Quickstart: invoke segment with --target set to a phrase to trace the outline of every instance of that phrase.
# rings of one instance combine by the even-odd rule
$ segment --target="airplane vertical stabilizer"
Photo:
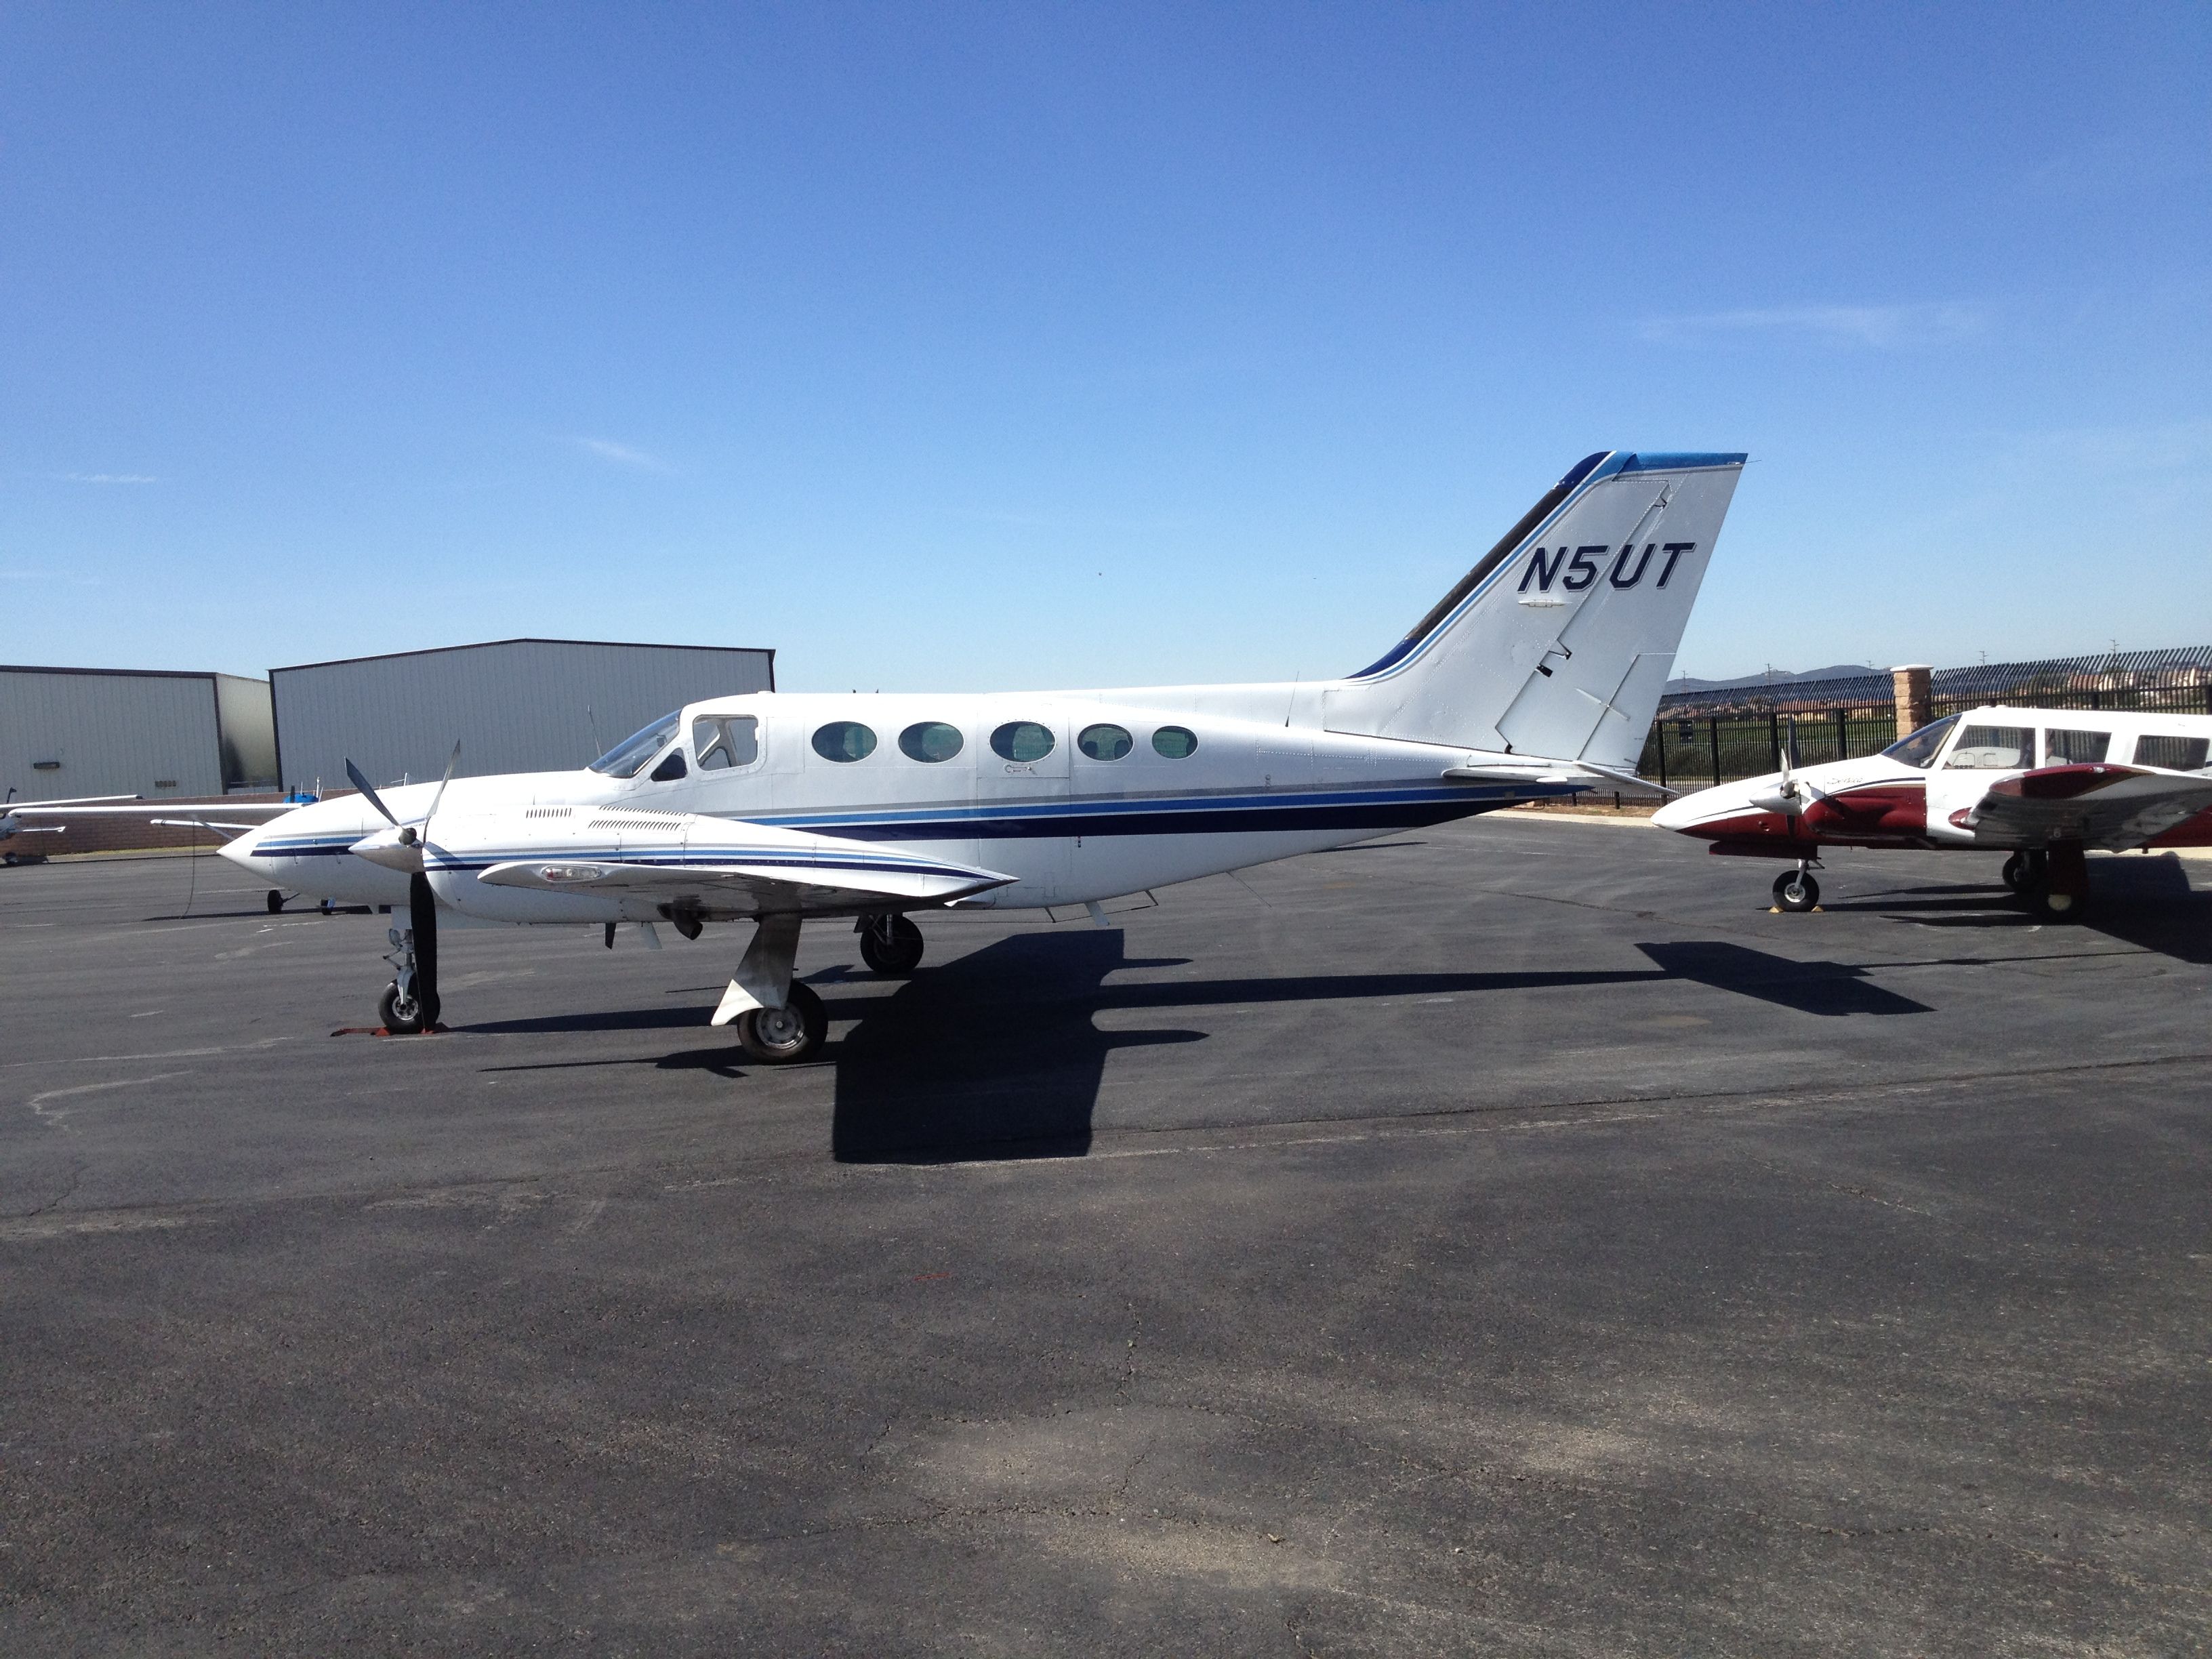
[[[1565,476],[1387,656],[1323,692],[1323,724],[1333,732],[1431,742],[1631,769],[1638,760],[1746,457],[1741,453],[1642,453],[1614,452],[1589,456]]]

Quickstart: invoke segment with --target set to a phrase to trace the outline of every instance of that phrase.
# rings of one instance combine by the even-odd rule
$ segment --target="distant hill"
[[[1778,670],[1728,679],[1711,680],[1685,677],[1666,682],[1665,695],[1734,690],[1805,682],[1862,678],[1887,672],[1859,663],[1849,663],[1800,672]]]

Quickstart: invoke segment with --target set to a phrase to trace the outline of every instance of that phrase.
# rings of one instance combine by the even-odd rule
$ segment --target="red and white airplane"
[[[1712,842],[1711,853],[1790,859],[1796,865],[1773,883],[1776,908],[1798,913],[1817,908],[1820,887],[1809,872],[1828,847],[2007,851],[2002,879],[2051,918],[2078,918],[2088,895],[2085,853],[2212,845],[2212,717],[2142,712],[2111,713],[1988,706],[1934,721],[1875,756],[1796,768],[1682,796],[1654,816],[1657,826]]]

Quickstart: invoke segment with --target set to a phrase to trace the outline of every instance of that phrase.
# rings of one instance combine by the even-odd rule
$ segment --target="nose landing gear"
[[[1784,872],[1773,884],[1774,909],[1791,913],[1808,913],[1819,908],[1820,889],[1817,882],[1809,872],[1810,860],[1800,862],[1796,870]]]
[[[410,878],[410,926],[405,931],[395,927],[387,932],[392,951],[384,958],[396,969],[396,977],[380,1000],[380,1020],[386,1030],[395,1035],[410,1035],[437,1029],[441,1008],[436,988],[437,949],[435,903],[426,876],[417,872]]]
[[[897,912],[861,916],[856,924],[861,956],[870,969],[886,977],[903,978],[911,975],[923,956],[926,943],[918,927],[905,915]]]
[[[414,1035],[436,1026],[441,1008],[432,976],[424,975],[422,957],[413,931],[394,928],[387,932],[392,950],[385,958],[396,969],[396,977],[382,994],[379,1006],[380,1024],[393,1035]]]

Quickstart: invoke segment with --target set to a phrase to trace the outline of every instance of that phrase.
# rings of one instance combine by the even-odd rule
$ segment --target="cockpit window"
[[[692,745],[702,770],[725,769],[751,765],[758,756],[757,722],[753,716],[699,716],[693,720]]]
[[[637,732],[591,763],[589,769],[613,777],[627,779],[633,777],[676,736],[681,720],[680,711],[667,715]]]
[[[1960,717],[1954,714],[1922,727],[1881,751],[1884,757],[1923,769],[1929,768],[1936,752]]]

